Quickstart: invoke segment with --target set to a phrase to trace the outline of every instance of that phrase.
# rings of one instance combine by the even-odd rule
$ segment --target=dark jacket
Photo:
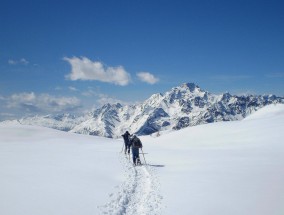
[[[143,146],[141,140],[136,136],[134,136],[131,140],[131,144],[132,148],[142,148]]]
[[[125,144],[129,145],[130,143],[130,139],[129,138],[130,134],[127,130],[123,135],[120,135],[123,137],[124,141]]]

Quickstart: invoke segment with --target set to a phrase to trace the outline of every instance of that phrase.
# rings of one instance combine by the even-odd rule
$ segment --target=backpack
[[[138,148],[142,148],[142,144],[139,138],[135,137],[133,140],[132,145],[133,143],[133,147]]]

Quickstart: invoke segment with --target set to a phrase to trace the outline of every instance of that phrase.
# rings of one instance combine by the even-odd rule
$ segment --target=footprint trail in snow
[[[160,186],[158,179],[155,173],[155,169],[150,166],[139,166],[133,167],[132,163],[128,159],[123,156],[120,156],[120,160],[123,166],[126,175],[126,179],[121,185],[117,187],[118,191],[109,195],[111,200],[106,204],[104,206],[100,206],[101,214],[110,215],[134,215],[132,214],[140,215],[144,214],[151,215],[161,214],[162,204],[162,197],[159,190]]]

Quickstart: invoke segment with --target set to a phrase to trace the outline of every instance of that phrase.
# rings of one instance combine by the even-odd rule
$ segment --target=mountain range
[[[106,104],[95,110],[81,116],[76,116],[67,113],[59,115],[51,115],[27,117],[17,120],[22,124],[43,126],[69,132],[115,138],[119,137],[127,130],[131,133],[135,133],[138,135],[147,135],[162,131],[171,130],[178,130],[186,127],[215,122],[224,121],[240,120],[259,109],[269,104],[284,103],[284,98],[273,95],[246,95],[238,96],[227,93],[216,95],[202,89],[197,85],[193,83],[186,83],[173,88],[163,94],[159,93],[153,95],[142,103],[133,105],[123,105],[119,103],[115,104]]]

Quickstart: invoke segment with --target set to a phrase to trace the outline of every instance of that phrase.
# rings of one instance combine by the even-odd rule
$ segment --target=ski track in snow
[[[160,194],[160,185],[154,169],[153,167],[147,165],[138,166],[134,167],[132,163],[132,159],[129,159],[123,155],[120,155],[120,161],[124,167],[126,179],[121,185],[115,188],[119,190],[115,193],[109,194],[110,200],[107,204],[99,207],[101,214],[108,215],[134,215],[132,214],[141,215],[156,215],[161,214],[162,206],[162,197]]]

